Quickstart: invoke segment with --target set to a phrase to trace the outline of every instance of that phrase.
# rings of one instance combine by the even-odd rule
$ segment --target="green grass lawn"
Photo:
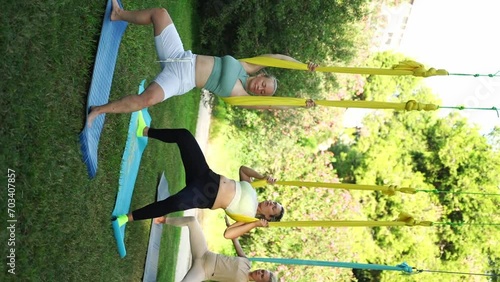
[[[12,275],[3,271],[1,281],[136,281],[142,278],[150,221],[128,224],[126,236],[127,256],[121,260],[117,252],[110,222],[118,185],[119,172],[130,114],[107,115],[99,146],[99,166],[96,179],[89,180],[80,153],[78,135],[84,124],[85,108],[106,1],[95,1],[87,3],[79,1],[8,1],[2,4],[1,44],[2,48],[2,74],[0,109],[0,127],[2,178],[5,188],[7,184],[5,177],[9,168],[15,170],[15,214],[17,221],[15,236],[16,274]],[[121,43],[111,91],[110,100],[137,92],[137,86],[142,79],[152,80],[159,71],[151,27],[129,25]],[[172,192],[183,186],[183,176],[179,154],[174,145],[166,145],[161,142],[150,141],[143,156],[131,208],[135,209],[153,201],[158,177],[165,170]],[[155,127],[185,127],[194,132],[199,100],[199,91],[193,91],[185,95],[173,98],[149,109]],[[194,1],[170,1],[167,7],[178,29],[186,49],[194,48],[197,25],[193,12]],[[179,234],[179,229],[166,228],[162,248],[161,281],[173,281]],[[123,1],[126,9],[149,8],[159,6],[158,1]],[[3,214],[7,214],[7,191],[0,195]],[[2,255],[7,255],[7,232],[1,232],[0,238],[4,245]]]

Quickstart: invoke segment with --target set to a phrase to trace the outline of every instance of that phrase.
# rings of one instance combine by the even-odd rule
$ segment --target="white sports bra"
[[[250,217],[255,217],[257,210],[258,204],[257,195],[255,189],[248,182],[244,181],[235,181],[236,185],[236,190],[235,195],[231,202],[226,209],[226,211],[232,214],[244,215]]]

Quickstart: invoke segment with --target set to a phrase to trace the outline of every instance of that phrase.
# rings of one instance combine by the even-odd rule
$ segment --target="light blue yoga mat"
[[[110,21],[112,1],[108,0],[100,36],[94,67],[86,108],[87,115],[91,106],[98,105],[102,105],[108,103],[109,97],[118,51],[122,36],[127,26],[127,22],[121,21]],[[88,128],[85,121],[85,126],[79,136],[82,154],[82,161],[86,164],[89,178],[94,178],[96,174],[98,165],[97,154],[99,141],[105,118],[104,113],[94,120],[91,128]]]
[[[131,202],[142,155],[142,154],[147,145],[148,141],[148,137],[137,137],[136,132],[137,128],[138,112],[134,112],[131,116],[125,149],[123,155],[121,164],[119,184],[115,207],[112,213],[112,216],[116,216],[129,213]],[[118,251],[122,258],[126,256],[126,252],[124,240],[125,236],[125,230],[126,224],[119,228],[117,221],[112,221],[112,225],[114,230],[114,235],[116,239]],[[150,126],[151,118],[146,108],[140,112],[142,112],[146,125]],[[144,91],[144,85],[145,81],[142,81],[139,90],[139,94]]]
[[[163,228],[163,224],[155,224],[152,220],[151,224],[150,237],[148,245],[148,249],[146,259],[144,270],[143,278],[143,282],[157,282],[158,263],[161,243],[162,232]],[[165,200],[170,194],[168,188],[168,183],[165,177],[164,173],[162,173],[158,186],[157,191],[157,201]]]

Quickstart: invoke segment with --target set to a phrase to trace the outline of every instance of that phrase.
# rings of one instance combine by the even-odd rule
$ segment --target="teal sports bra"
[[[206,89],[215,94],[219,96],[225,97],[229,97],[236,83],[238,78],[241,82],[246,91],[246,84],[248,76],[241,63],[233,57],[227,55],[223,57],[214,57],[214,66],[212,71],[204,87]]]

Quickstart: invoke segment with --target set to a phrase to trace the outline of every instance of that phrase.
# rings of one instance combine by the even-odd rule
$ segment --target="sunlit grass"
[[[16,233],[16,275],[6,277],[21,281],[138,281],[142,277],[149,233],[149,221],[128,225],[126,234],[127,256],[122,260],[118,255],[110,223],[110,216],[114,207],[120,166],[130,114],[107,115],[99,146],[99,166],[96,179],[89,180],[80,153],[78,135],[83,127],[85,108],[105,6],[105,2],[49,1],[8,1],[2,5],[2,75],[0,109],[1,126],[0,130],[2,170],[12,169],[16,171],[16,218],[18,222]],[[128,94],[136,93],[139,82],[145,78],[149,83],[159,71],[150,27],[129,26],[121,43],[111,91],[110,101]],[[165,171],[173,192],[183,186],[183,175],[177,173],[182,167],[176,147],[153,141],[148,144],[142,159],[131,208],[137,208],[154,201],[157,178],[161,172]],[[185,127],[193,131],[195,127],[200,93],[194,91],[181,97],[176,97],[149,109],[155,127]],[[192,48],[196,26],[192,24],[193,1],[175,1],[169,3],[169,10],[178,28],[186,48]],[[179,236],[179,230],[166,228],[163,241],[167,243],[168,255],[162,250],[162,268],[165,272],[163,281],[173,281]],[[154,1],[142,1],[141,7],[154,7],[159,4]],[[138,4],[124,2],[125,8],[136,9]],[[0,238],[6,243],[6,233],[2,231]],[[4,193],[0,204],[5,208]]]

